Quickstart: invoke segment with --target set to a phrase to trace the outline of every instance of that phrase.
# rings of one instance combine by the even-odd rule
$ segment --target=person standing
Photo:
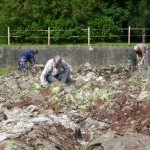
[[[138,44],[134,46],[134,50],[136,54],[138,63],[138,65],[143,65],[144,62],[144,64],[145,69],[148,69],[149,65],[148,52],[150,48],[147,44],[141,43]]]
[[[38,50],[34,50],[30,49],[22,52],[21,53],[18,60],[18,70],[22,71],[26,70],[26,63],[29,62],[33,65],[35,64],[35,60],[34,55],[38,53]]]
[[[57,56],[53,58],[48,61],[47,62],[44,68],[44,69],[41,74],[40,79],[42,85],[46,85],[48,81],[49,84],[53,82],[60,81],[66,83],[72,72],[72,68],[69,64],[64,61],[66,60],[64,60],[59,56]]]

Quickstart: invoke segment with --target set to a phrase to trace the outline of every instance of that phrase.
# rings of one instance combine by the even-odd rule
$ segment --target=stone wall
[[[55,56],[55,55],[59,55],[61,56],[68,62],[73,66],[74,66],[86,63],[87,62],[97,66],[100,65],[111,65],[124,64],[125,59],[128,54],[133,51],[133,47],[127,46],[93,46],[94,51],[89,51],[88,47],[86,46],[73,46],[70,45],[66,46],[41,46],[33,47],[31,48],[35,48],[39,50],[39,55],[38,53],[35,57],[37,63],[40,64],[45,64],[47,61],[49,59]],[[8,46],[4,47],[0,47],[0,68],[6,68],[4,67],[11,68],[15,68],[17,67],[17,63],[18,57],[21,51],[22,51],[27,49],[31,47],[21,46],[22,47],[16,46]]]

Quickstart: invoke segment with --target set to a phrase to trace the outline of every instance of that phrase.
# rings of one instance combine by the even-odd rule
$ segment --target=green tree
[[[146,30],[145,28],[148,28],[150,25],[150,5],[147,0],[139,0],[141,1],[137,0],[139,1],[133,1],[132,9],[133,11],[132,10],[131,15],[129,23],[132,26],[130,27],[137,28],[143,28],[141,31],[141,29],[139,30],[134,30],[134,33],[137,35],[146,34]],[[145,36],[142,37],[140,36],[137,37],[141,40],[140,41],[142,40],[142,42],[146,42]]]
[[[0,14],[1,12],[0,20],[0,35],[7,35],[7,27],[9,26],[11,30],[11,41],[17,42],[42,43],[47,42],[47,30],[49,26],[51,29],[52,42],[60,43],[75,42],[87,42],[87,28],[91,27],[92,42],[107,41],[116,41],[122,40],[121,34],[124,34],[124,30],[122,30],[122,27],[128,27],[129,24],[132,27],[145,28],[149,27],[150,23],[150,19],[149,5],[147,0],[138,1],[134,0],[128,0],[124,1],[116,0],[87,0],[89,1],[81,0],[42,0],[44,1],[36,0],[1,0],[0,7]],[[14,36],[18,36],[20,38],[12,37]],[[40,32],[36,32],[36,30],[40,30]],[[135,34],[139,34],[137,31]],[[81,36],[80,38],[77,36]]]

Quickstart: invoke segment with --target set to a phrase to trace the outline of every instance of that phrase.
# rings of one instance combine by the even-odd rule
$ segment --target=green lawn
[[[5,68],[5,69],[0,68],[0,76],[1,76],[7,73],[15,70],[15,69],[6,68],[8,69]]]
[[[132,46],[137,44],[139,43],[129,43],[131,44],[120,42],[113,42],[115,43],[111,42],[109,43],[103,42],[99,42],[101,43],[96,43],[92,44],[91,42],[91,45],[96,46]]]

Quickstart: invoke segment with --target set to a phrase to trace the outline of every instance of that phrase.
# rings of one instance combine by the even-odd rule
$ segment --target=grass
[[[100,42],[100,43],[91,44],[91,45],[98,46],[133,46],[137,44],[138,43],[132,43],[128,44],[126,41],[126,43],[120,42],[113,42],[115,43],[112,42],[108,43],[104,42]]]
[[[4,75],[5,74],[15,70],[15,69],[10,68],[6,68],[4,69],[0,69],[0,76]]]

